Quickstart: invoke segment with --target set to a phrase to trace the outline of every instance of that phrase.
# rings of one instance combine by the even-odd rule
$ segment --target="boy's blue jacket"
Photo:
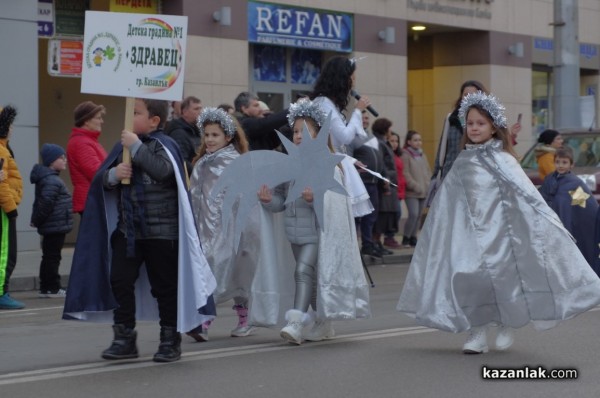
[[[110,237],[117,226],[119,190],[105,190],[103,186],[103,174],[115,164],[124,149],[119,142],[112,150],[97,172],[91,184],[76,243],[63,315],[63,319],[71,319],[101,322],[112,322],[112,310],[118,306],[112,293],[110,281],[111,253]],[[179,230],[178,331],[186,332],[215,317],[216,310],[212,294],[216,287],[216,282],[202,251],[195,224],[181,155],[175,141],[158,130],[149,135],[150,139],[158,139],[165,149],[174,166],[179,196]],[[144,268],[140,273],[136,286],[136,320],[158,320],[158,311],[156,300],[151,296],[149,282]]]
[[[590,265],[592,265],[597,261],[598,255],[598,245],[595,239],[596,218],[596,214],[598,210],[598,204],[592,193],[585,183],[578,177],[571,173],[560,174],[555,171],[546,177],[540,189],[542,196],[551,208],[556,212],[566,229],[572,234],[576,241],[578,247]],[[585,201],[578,200],[574,200],[574,195],[580,195],[583,193],[589,195]],[[578,194],[574,193],[579,189]]]

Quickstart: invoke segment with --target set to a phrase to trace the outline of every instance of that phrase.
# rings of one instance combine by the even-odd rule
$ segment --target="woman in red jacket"
[[[405,198],[406,182],[404,175],[404,165],[401,157],[402,153],[400,142],[400,137],[396,132],[392,132],[388,139],[390,145],[394,154],[394,160],[397,173],[397,184],[398,182],[397,191],[397,222],[399,223],[401,216],[401,201]],[[391,247],[400,247],[400,244],[391,236],[386,235],[384,241],[384,245]]]
[[[73,212],[83,213],[90,184],[96,172],[107,155],[106,151],[98,141],[103,122],[103,116],[105,112],[104,106],[96,104],[90,101],[85,101],[77,106],[74,111],[74,115],[75,127],[72,128],[72,132],[67,145],[67,154],[69,170],[73,187]]]

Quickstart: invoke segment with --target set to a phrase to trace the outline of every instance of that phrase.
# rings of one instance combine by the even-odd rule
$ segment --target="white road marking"
[[[89,375],[124,370],[138,369],[153,366],[161,366],[166,365],[153,362],[150,355],[132,360],[114,361],[102,361],[86,364],[58,367],[11,373],[0,376],[0,386],[22,383]],[[292,349],[296,350],[297,346],[279,342],[256,344],[238,347],[231,347],[183,353],[180,362],[187,362],[269,352]],[[399,328],[343,335],[337,336],[333,339],[308,344],[319,344],[326,345],[356,341],[372,340],[407,335],[435,332],[438,330],[422,327],[405,327]]]

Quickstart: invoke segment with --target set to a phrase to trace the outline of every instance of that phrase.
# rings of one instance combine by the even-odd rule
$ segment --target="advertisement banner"
[[[325,51],[352,52],[353,15],[338,12],[303,8],[298,8],[276,4],[248,1],[248,41],[255,43],[320,50]]]
[[[83,41],[65,40],[50,40],[48,44],[48,73],[52,76],[56,76],[77,77],[81,75],[83,54]]]
[[[158,0],[110,0],[109,7],[109,11],[120,12],[147,14],[158,14]]]
[[[86,11],[81,92],[128,97],[133,97],[172,100],[182,100],[187,32],[187,16],[179,16],[119,13]]]

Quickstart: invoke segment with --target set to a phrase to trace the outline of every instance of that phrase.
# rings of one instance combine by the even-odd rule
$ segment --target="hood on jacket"
[[[30,174],[30,181],[32,184],[36,184],[41,180],[46,177],[53,174],[57,175],[58,171],[49,168],[49,167],[39,164],[35,164],[32,169],[31,173]]]

